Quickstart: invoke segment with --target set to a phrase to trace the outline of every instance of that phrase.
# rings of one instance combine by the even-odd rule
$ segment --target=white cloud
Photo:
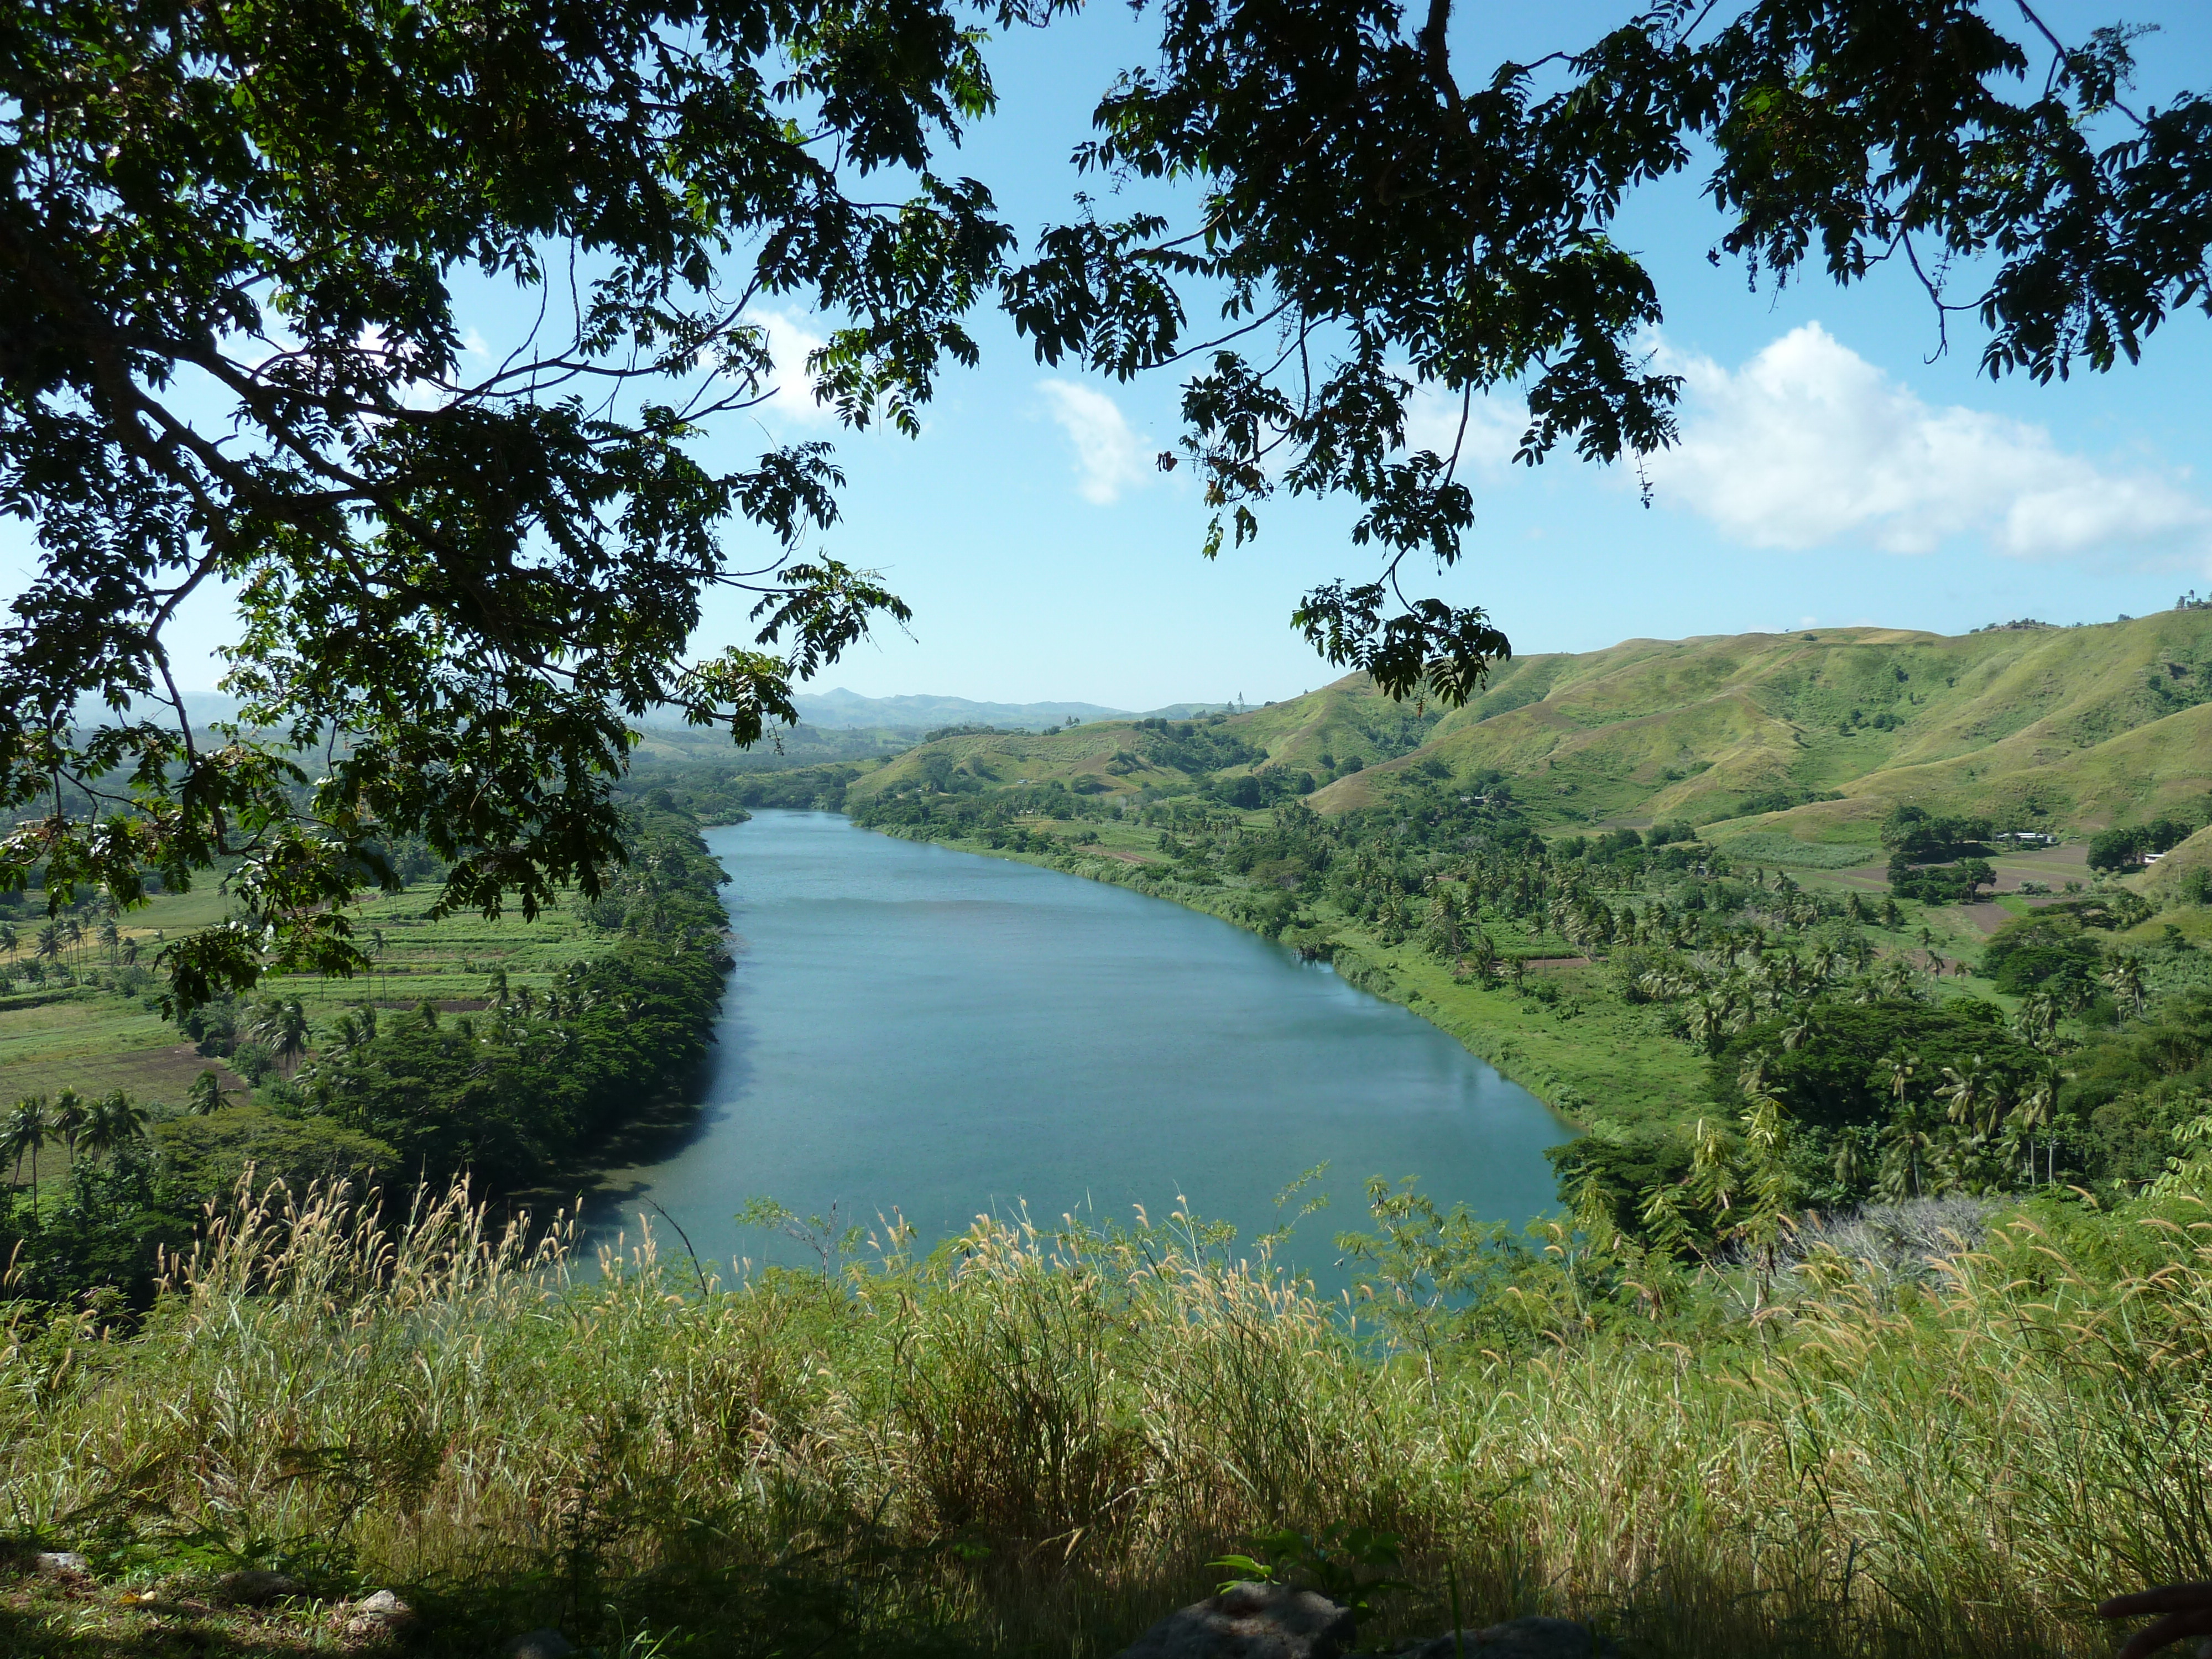
[[[1111,398],[1091,387],[1064,380],[1047,380],[1039,383],[1053,419],[1061,427],[1075,449],[1079,494],[1094,504],[1105,505],[1116,501],[1123,489],[1140,486],[1149,477],[1140,459],[1141,441]]]
[[[1528,423],[1525,403],[1516,398],[1476,396],[1466,405],[1467,419],[1463,440],[1460,433],[1462,399],[1435,384],[1416,384],[1407,402],[1406,449],[1412,452],[1427,450],[1449,460],[1456,444],[1462,471],[1471,464],[1493,474],[1510,465]]]
[[[1680,501],[1751,545],[1800,550],[1857,535],[1893,553],[1927,553],[1953,537],[1977,536],[1994,550],[2022,558],[2203,554],[2212,544],[2212,507],[2175,480],[2146,472],[2117,472],[2059,447],[2045,428],[1959,406],[1935,408],[1812,323],[1786,333],[1734,373],[1706,359],[1659,352],[1660,364],[1685,377],[1686,413],[1680,445],[1646,463],[1659,499]]]
[[[805,369],[808,355],[825,344],[824,338],[811,331],[803,320],[785,313],[763,308],[755,319],[765,339],[773,364],[760,389],[768,395],[756,408],[763,414],[803,424],[819,425],[836,422],[835,407],[817,402],[814,380]]]

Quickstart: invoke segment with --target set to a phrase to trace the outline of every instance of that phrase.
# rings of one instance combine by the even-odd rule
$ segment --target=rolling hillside
[[[1627,642],[1599,652],[1534,655],[1504,664],[1480,699],[1457,711],[1390,703],[1358,675],[1275,706],[1193,721],[1112,721],[1048,733],[956,737],[914,749],[852,785],[854,801],[903,790],[977,791],[1012,785],[1060,785],[1081,795],[1172,794],[1208,783],[1219,793],[1246,775],[1274,774],[1329,813],[1380,804],[1408,773],[1463,781],[1502,773],[1535,821],[1553,827],[1671,817],[1786,833],[1803,841],[1864,844],[1894,800],[2073,831],[2200,808],[2212,785],[2212,611],[2191,610],[2090,628],[2004,628],[1960,637],[1872,628]]]

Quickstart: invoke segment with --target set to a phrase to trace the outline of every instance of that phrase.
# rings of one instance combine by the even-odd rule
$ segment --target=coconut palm
[[[0,1157],[10,1160],[15,1184],[21,1184],[22,1164],[27,1158],[30,1167],[33,1225],[38,1222],[38,1161],[40,1153],[48,1143],[52,1126],[45,1097],[22,1097],[0,1131]]]
[[[223,1088],[218,1073],[211,1068],[202,1070],[187,1089],[186,1110],[193,1115],[211,1115],[222,1108],[228,1092]]]
[[[2059,1078],[2056,1067],[2047,1065],[2041,1069],[2015,1105],[2014,1116],[2028,1146],[2028,1176],[2032,1185],[2034,1177],[2033,1163],[2036,1133],[2053,1123]],[[2051,1143],[2051,1156],[2055,1164],[2055,1138]]]
[[[78,950],[86,937],[80,923],[74,917],[64,917],[59,924],[64,942],[71,951]]]
[[[37,935],[33,951],[34,958],[51,965],[58,965],[65,945],[59,924],[50,922],[40,928]]]
[[[0,923],[0,950],[4,950],[10,962],[15,960],[20,947],[20,937],[15,927],[10,924]]]
[[[1939,1164],[1937,1143],[1926,1120],[1917,1108],[1908,1103],[1899,1107],[1880,1137],[1885,1152],[1877,1186],[1884,1197],[1893,1203],[1924,1195],[1934,1184]]]
[[[1934,1092],[1946,1101],[1948,1121],[1986,1136],[2004,1109],[1997,1077],[1990,1071],[1982,1055],[1976,1054],[1966,1068],[1942,1067],[1944,1082]]]
[[[2036,991],[2025,999],[2015,1017],[2014,1029],[2022,1040],[2039,1051],[2048,1054],[2055,1045],[2056,1031],[2059,1012],[2057,1001],[2048,992]]]
[[[1856,1133],[1847,1128],[1838,1136],[1833,1163],[1833,1173],[1837,1183],[1848,1190],[1856,1188],[1863,1171],[1859,1139]]]
[[[120,933],[114,918],[111,915],[103,919],[98,931],[100,941],[111,963],[116,960],[120,941]]]
[[[1901,1109],[1906,1103],[1909,1091],[1917,1072],[1919,1058],[1917,1053],[1908,1054],[1901,1048],[1893,1049],[1883,1063],[1887,1068],[1890,1091],[1898,1108]]]
[[[307,1052],[311,1028],[301,1002],[297,998],[269,1001],[248,1030],[268,1048],[283,1068],[295,1064]]]
[[[2101,983],[2113,994],[2116,1002],[2137,1017],[2142,1013],[2146,1001],[2146,985],[2140,959],[2132,954],[2124,952],[2117,956],[2109,968],[2100,976]]]
[[[54,1135],[60,1139],[74,1158],[81,1139],[90,1122],[90,1104],[72,1087],[64,1087],[56,1098],[50,1126]]]
[[[101,1099],[91,1108],[90,1120],[82,1137],[83,1146],[94,1156],[108,1155],[143,1135],[149,1115],[125,1092],[118,1089]]]
[[[1720,1000],[1713,994],[1692,999],[1684,1012],[1690,1040],[1700,1049],[1710,1052],[1717,1046],[1717,1040],[1723,1030],[1724,1016]]]

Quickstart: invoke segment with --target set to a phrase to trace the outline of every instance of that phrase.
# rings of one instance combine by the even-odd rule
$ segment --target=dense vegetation
[[[13,1260],[21,1291],[52,1299],[104,1287],[141,1302],[151,1290],[157,1249],[188,1241],[206,1203],[228,1194],[245,1169],[300,1191],[319,1178],[380,1183],[395,1204],[466,1176],[481,1194],[513,1195],[579,1172],[592,1147],[683,1093],[703,1054],[727,963],[716,869],[688,821],[650,800],[634,810],[635,856],[583,911],[593,942],[540,994],[492,968],[471,999],[390,1006],[391,980],[366,975],[356,1003],[315,1021],[295,995],[205,1004],[184,1017],[183,1032],[212,1063],[184,1100],[27,1097],[0,1120],[0,1163],[32,1172],[0,1211],[0,1261]],[[253,1086],[250,1095],[225,1085],[234,1076]]]

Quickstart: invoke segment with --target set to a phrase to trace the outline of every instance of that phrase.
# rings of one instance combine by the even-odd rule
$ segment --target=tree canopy
[[[1188,180],[1191,219],[1080,210],[1023,251],[981,182],[939,172],[942,152],[993,106],[988,33],[1048,21],[1060,0],[438,0],[360,7],[316,0],[75,0],[0,20],[0,506],[33,527],[41,562],[0,636],[0,882],[136,898],[149,870],[177,887],[221,865],[247,920],[170,943],[163,957],[181,1003],[246,987],[266,967],[360,968],[344,901],[396,877],[391,849],[420,837],[447,864],[443,906],[534,910],[566,882],[590,895],[621,847],[610,790],[628,755],[624,720],[669,704],[747,743],[793,714],[789,690],[903,605],[873,574],[820,552],[844,479],[824,444],[778,445],[732,472],[700,459],[714,426],[774,390],[760,300],[794,295],[830,325],[808,371],[844,422],[914,429],[944,368],[975,360],[969,313],[1000,302],[1042,357],[1121,375],[1185,371],[1182,446],[1216,514],[1205,550],[1250,538],[1271,495],[1349,495],[1377,566],[1309,594],[1294,622],[1332,662],[1366,668],[1392,693],[1464,700],[1510,642],[1485,611],[1408,592],[1407,558],[1458,561],[1475,521],[1459,453],[1405,449],[1409,398],[1430,386],[1461,402],[1519,387],[1531,415],[1520,456],[1640,457],[1669,441],[1675,388],[1638,345],[1663,313],[1653,277],[1610,230],[1635,186],[1698,166],[1718,216],[1713,253],[1778,281],[1811,265],[1847,283],[1894,258],[1986,330],[1985,367],[2048,377],[2131,359],[2173,308],[2204,305],[2212,213],[2212,105],[2132,106],[2126,30],[2061,43],[2027,7],[1948,0],[1769,0],[1730,9],[1666,0],[1541,63],[1467,65],[1444,0],[1158,0],[1161,55],[1108,89],[1077,167],[1105,178]],[[196,733],[185,718],[165,632],[190,595],[219,581],[240,597],[229,684],[246,702],[237,730]],[[469,352],[456,294],[487,281],[526,295],[535,321],[503,357]],[[702,659],[689,653],[707,589],[750,590],[759,637]]]

